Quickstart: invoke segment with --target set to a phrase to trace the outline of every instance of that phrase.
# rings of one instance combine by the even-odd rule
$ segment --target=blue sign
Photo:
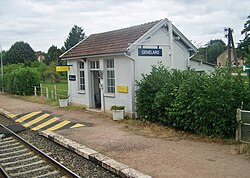
[[[138,48],[138,56],[162,56],[162,49],[156,48],[158,49],[146,48]]]
[[[76,81],[76,75],[69,75],[69,81]]]

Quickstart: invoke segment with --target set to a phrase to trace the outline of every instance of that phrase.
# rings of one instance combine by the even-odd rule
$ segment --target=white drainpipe
[[[135,59],[134,59],[125,52],[124,51],[124,55],[133,61],[133,65],[134,69],[133,74],[134,72],[133,79],[133,86],[132,97],[133,95],[132,102],[132,111],[135,115],[135,70],[136,72],[135,67],[136,67],[135,64]]]
[[[174,62],[173,58],[174,60],[173,55],[173,34],[172,23],[170,20],[168,25],[169,33],[169,38],[170,50],[169,54],[171,63],[171,69],[175,68],[174,67]]]
[[[196,53],[192,55],[187,59],[187,68],[190,67],[190,59],[195,56]]]

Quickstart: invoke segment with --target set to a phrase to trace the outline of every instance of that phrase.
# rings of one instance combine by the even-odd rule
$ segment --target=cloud
[[[127,1],[119,0],[55,0],[10,0],[1,2],[0,11],[0,17],[1,21],[0,30],[0,43],[6,51],[13,43],[21,40],[27,42],[36,50],[46,51],[51,45],[62,46],[69,32],[74,24],[82,27],[87,35],[127,27],[165,18],[168,18],[187,38],[200,44],[204,44],[211,39],[224,39],[224,27],[232,27],[234,31],[235,42],[243,38],[240,34],[247,16],[250,14],[250,4],[248,0],[241,0],[240,2],[235,0],[220,0],[222,1],[212,0],[208,1],[202,0],[181,0],[177,1],[173,0],[125,0]]]

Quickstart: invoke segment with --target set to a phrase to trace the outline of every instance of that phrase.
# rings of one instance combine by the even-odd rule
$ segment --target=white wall
[[[150,72],[152,68],[152,65],[156,65],[158,62],[162,62],[165,66],[170,66],[169,48],[169,44],[167,35],[166,34],[167,32],[163,30],[157,30],[152,36],[151,34],[151,38],[140,44],[131,52],[131,56],[134,60],[135,58],[135,77],[138,81],[142,78],[141,74],[143,73],[145,74]],[[158,45],[161,50],[162,48],[162,56],[138,56],[138,48],[141,48],[141,45],[143,45],[143,48],[154,48],[156,49]]]
[[[211,65],[210,65],[200,62],[192,60],[190,60],[190,67],[191,69],[195,69],[195,71],[203,71],[207,73],[212,73],[215,69],[215,67]]]
[[[131,52],[131,57],[136,60],[136,65],[135,72],[136,80],[141,80],[142,76],[141,75],[142,73],[147,74],[145,73],[150,73],[152,67],[150,66],[155,65],[159,62],[162,62],[167,68],[171,68],[169,40],[168,34],[167,30],[162,27],[162,28],[158,30],[153,34],[149,37],[152,37],[140,44]],[[173,45],[173,62],[174,68],[180,69],[183,70],[187,69],[187,61],[189,57],[189,53],[186,46],[181,42],[179,41],[174,40]],[[156,49],[158,45],[161,50],[162,48],[162,56],[138,56],[138,48],[141,48],[141,45],[143,45],[143,48],[154,48]]]
[[[68,95],[70,96],[69,101],[76,104],[81,104],[86,106],[89,107],[89,103],[88,101],[89,99],[87,94],[88,90],[86,86],[85,93],[79,91],[78,87],[79,85],[78,68],[78,64],[76,60],[70,60],[66,62],[68,65],[72,65],[74,66],[70,66],[70,71],[68,71],[68,75],[76,75],[76,81],[68,81]],[[86,73],[87,66],[85,62],[85,78],[89,77],[88,76],[87,71]],[[88,81],[85,80],[86,84],[87,87],[88,85]]]
[[[123,56],[116,56],[114,57],[115,75],[115,83],[116,87],[119,86],[128,86],[128,93],[121,93],[117,92],[117,87],[114,96],[108,96],[108,94],[105,94],[105,107],[108,111],[110,109],[112,105],[121,105],[125,106],[125,111],[128,113],[132,113],[133,101],[133,94],[134,90],[133,86],[132,81],[134,81],[133,68],[133,61],[127,57]]]
[[[70,100],[71,103],[86,105],[87,107],[91,107],[91,97],[90,79],[91,81],[89,66],[89,60],[100,60],[110,59],[114,59],[115,73],[115,94],[110,94],[105,92],[106,90],[106,74],[104,70],[103,82],[104,94],[104,106],[106,111],[110,110],[111,106],[116,105],[121,105],[125,106],[125,111],[128,113],[132,113],[134,104],[133,102],[134,100],[134,64],[132,60],[127,57],[123,56],[114,56],[107,58],[89,58],[85,64],[85,93],[81,93],[78,89],[79,82],[78,77],[78,66],[77,60],[71,60],[67,61],[67,65],[73,65],[67,75],[76,75],[76,81],[69,81],[68,84]],[[117,86],[128,86],[128,93],[123,93],[117,92]],[[105,63],[99,63],[102,64],[101,69],[105,69],[104,67]]]
[[[187,61],[189,57],[189,53],[186,46],[182,43],[179,41],[174,41],[173,46],[173,62],[174,68],[182,70],[186,70],[187,68]]]

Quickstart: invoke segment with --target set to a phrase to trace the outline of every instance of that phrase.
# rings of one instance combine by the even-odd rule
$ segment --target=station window
[[[100,69],[100,67],[99,60],[95,61],[90,61],[90,69],[93,69],[91,70],[96,69]]]
[[[84,62],[79,62],[79,90],[85,90],[85,77],[84,66]]]
[[[106,60],[106,70],[107,74],[106,72],[107,76],[106,74],[107,78],[107,93],[115,93],[115,78],[114,63],[114,59],[110,59],[112,60]]]

